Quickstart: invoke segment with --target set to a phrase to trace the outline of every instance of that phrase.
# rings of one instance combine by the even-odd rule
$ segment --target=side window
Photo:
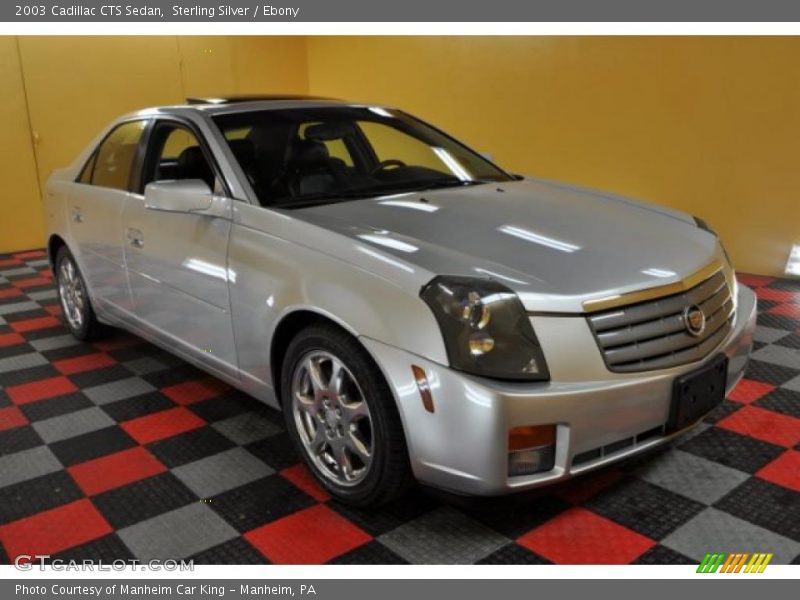
[[[163,123],[158,125],[151,139],[151,158],[147,160],[151,167],[146,175],[142,185],[155,181],[189,179],[200,179],[206,182],[211,189],[215,189],[216,178],[213,169],[206,158],[196,135],[183,126]]]
[[[146,121],[135,121],[122,124],[115,129],[102,143],[95,154],[93,167],[91,171],[91,184],[99,186],[123,190],[128,189],[133,161],[136,154],[137,148],[146,124]]]
[[[87,161],[82,170],[78,179],[78,182],[86,184],[91,184],[91,179],[94,167],[96,157],[96,153],[93,153]]]

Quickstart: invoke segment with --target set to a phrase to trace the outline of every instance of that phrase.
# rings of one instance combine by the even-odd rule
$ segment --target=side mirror
[[[144,196],[145,208],[155,210],[184,213],[207,210],[211,208],[213,199],[212,191],[204,181],[199,179],[187,179],[183,180],[168,180],[153,182],[145,186]]]

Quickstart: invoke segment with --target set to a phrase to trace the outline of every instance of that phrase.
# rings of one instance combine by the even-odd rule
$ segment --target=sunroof
[[[186,99],[189,104],[223,104],[247,102],[260,101],[276,101],[299,100],[334,100],[330,98],[293,94],[267,94],[265,95],[231,95],[208,97],[189,97]]]

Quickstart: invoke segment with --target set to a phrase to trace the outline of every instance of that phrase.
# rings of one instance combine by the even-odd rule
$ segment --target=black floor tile
[[[704,509],[704,505],[642,480],[629,478],[597,494],[583,505],[591,510],[654,540],[661,540],[695,516]]]
[[[268,560],[251,545],[248,541],[243,538],[239,537],[208,549],[194,555],[189,558],[199,565],[208,564],[256,565],[269,564]]]
[[[800,542],[800,504],[797,493],[788,489],[757,478],[751,478],[740,485],[716,503],[715,507],[769,530]]]
[[[229,449],[235,446],[233,442],[213,428],[207,426],[177,435],[148,445],[148,449],[165,465],[169,468],[174,468],[184,464],[198,460]]]
[[[374,540],[329,561],[329,564],[346,565],[378,565],[401,564],[408,564],[408,562],[376,540]]]
[[[547,564],[552,564],[550,561],[513,542],[502,547],[479,561],[478,564],[520,565]]]
[[[719,428],[713,427],[694,437],[688,441],[679,445],[680,449],[702,457],[748,473],[754,473],[777,457],[784,451],[782,447]]]
[[[250,483],[218,495],[210,499],[209,506],[235,528],[242,533],[250,530],[307,507],[314,505],[316,501],[282,477],[276,474]]]
[[[42,476],[6,487],[0,488],[0,525],[4,524],[54,508],[82,498],[84,495],[66,471],[60,471]]]
[[[124,430],[118,427],[110,427],[50,444],[50,448],[65,467],[71,466],[134,447],[136,443]]]
[[[167,472],[115,489],[105,492],[94,497],[93,502],[106,519],[116,530],[136,523],[151,517],[165,513],[199,500],[188,488],[173,475]]]

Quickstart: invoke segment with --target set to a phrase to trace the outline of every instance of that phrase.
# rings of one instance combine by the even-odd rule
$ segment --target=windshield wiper
[[[425,182],[421,182],[420,186],[404,190],[416,192],[453,187],[466,187],[489,183],[492,181],[479,179],[471,180],[449,179],[442,179]]]
[[[381,195],[383,191],[372,189],[365,189],[363,190],[349,190],[334,192],[329,192],[306,195],[272,204],[271,206],[275,208],[300,208],[333,203],[350,200],[367,198]]]
[[[431,180],[426,182],[419,182],[418,186],[400,185],[389,185],[367,188],[310,194],[273,204],[272,207],[289,209],[310,207],[347,201],[351,200],[368,198],[391,194],[418,192],[444,188],[470,186],[491,183],[487,180],[462,180],[446,178],[448,179]]]

